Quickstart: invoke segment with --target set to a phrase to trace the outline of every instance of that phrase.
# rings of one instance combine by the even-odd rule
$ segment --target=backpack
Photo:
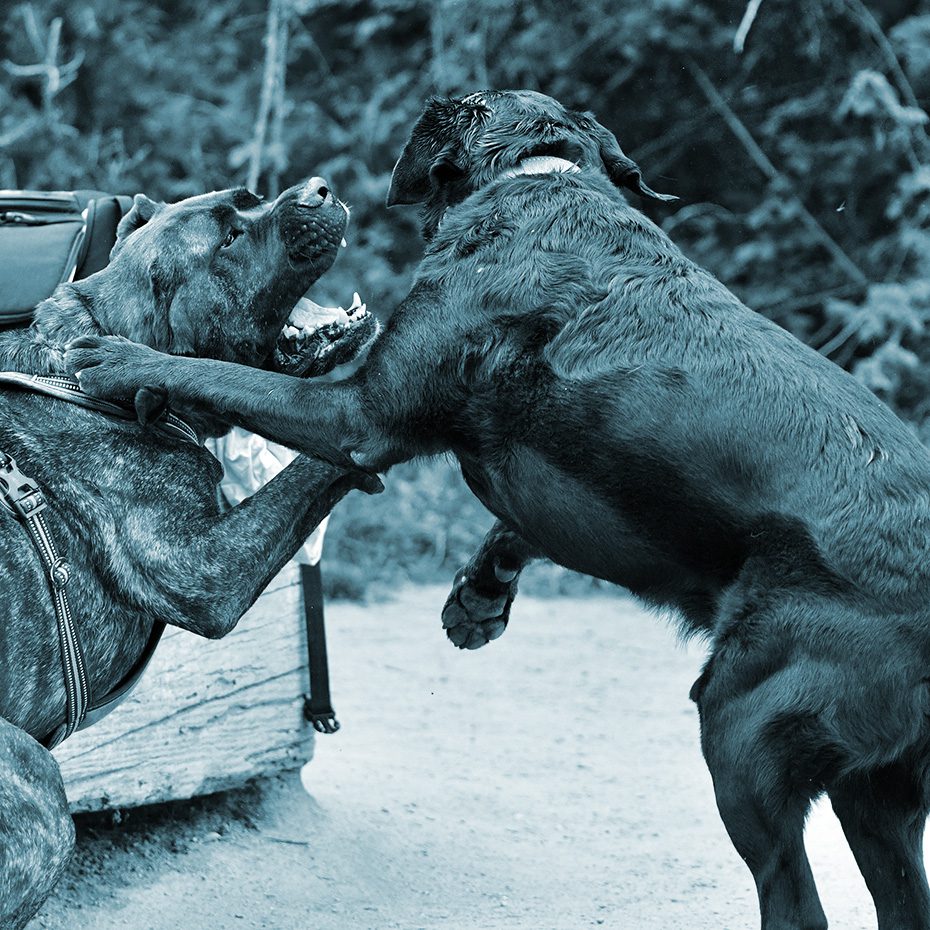
[[[30,322],[35,306],[50,296],[60,283],[84,278],[105,267],[115,241],[118,223],[132,205],[132,198],[95,191],[52,192],[0,190],[0,328],[19,325]]]

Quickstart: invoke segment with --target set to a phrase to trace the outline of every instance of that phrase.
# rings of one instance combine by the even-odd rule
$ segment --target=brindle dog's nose
[[[314,177],[308,180],[298,194],[297,203],[302,206],[314,208],[332,200],[332,195],[326,181],[320,177]]]

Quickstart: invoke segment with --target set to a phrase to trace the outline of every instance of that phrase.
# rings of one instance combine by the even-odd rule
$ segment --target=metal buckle
[[[67,562],[63,557],[59,556],[48,569],[49,578],[54,588],[61,591],[68,583],[70,579],[70,568]]]
[[[329,709],[319,713],[312,710],[311,705],[311,699],[309,694],[305,694],[303,713],[305,719],[311,723],[315,731],[322,734],[332,734],[337,732],[340,728],[340,724],[336,719],[335,710]]]
[[[18,516],[22,518],[29,518],[45,509],[46,503],[43,493],[31,477],[26,476],[19,470],[16,461],[9,456],[7,461],[0,466],[0,490],[4,499]]]

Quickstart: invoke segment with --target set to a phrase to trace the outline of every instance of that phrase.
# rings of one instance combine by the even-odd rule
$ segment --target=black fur
[[[361,372],[342,384],[314,385],[198,360],[169,359],[143,348],[112,344],[74,358],[104,396],[151,383],[291,445],[326,455],[338,447],[377,470],[413,456],[452,451],[472,489],[500,521],[457,583],[443,616],[454,643],[473,648],[502,633],[520,566],[536,552],[577,570],[624,585],[652,604],[678,609],[685,629],[710,639],[712,656],[693,692],[700,708],[702,743],[726,828],[756,880],[764,930],[821,930],[826,924],[803,848],[803,821],[812,797],[828,791],[877,905],[880,930],[928,930],[930,907],[920,844],[930,799],[926,752],[930,733],[930,456],[911,431],[855,379],[737,300],[721,283],[685,257],[663,232],[622,198],[618,185],[650,195],[639,171],[591,118],[530,92],[500,92],[429,103],[395,169],[391,200],[424,202],[424,231],[430,243],[411,294],[396,311]],[[538,153],[570,158],[582,171],[508,177],[502,173]]]
[[[221,515],[215,494],[222,467],[207,451],[54,399],[13,390],[0,392],[0,448],[14,457],[24,473],[36,479],[48,497],[47,521],[56,544],[72,568],[68,591],[90,676],[92,697],[104,697],[137,662],[156,619],[212,638],[226,634],[329,510],[352,487],[378,488],[360,475],[312,458],[299,458],[247,502]],[[346,219],[337,202],[324,206],[335,234],[319,250],[285,231],[303,188],[294,188],[272,204],[238,215],[231,204],[244,202],[233,192],[222,192],[164,207],[141,197],[120,228],[120,239],[109,267],[79,284],[64,285],[37,309],[33,327],[0,335],[0,368],[39,373],[62,372],[65,342],[82,336],[109,333],[141,340],[160,349],[197,352],[263,365],[294,302],[330,264]],[[38,557],[23,527],[0,507],[0,927],[21,928],[41,904],[68,860],[73,834],[58,768],[40,743],[65,717],[65,694],[53,606]],[[240,237],[236,254],[220,255],[217,250],[226,233],[209,215],[216,204],[225,204],[249,232]],[[164,391],[143,388],[136,400],[153,417],[164,404]],[[216,416],[190,414],[203,433],[219,434],[228,426]],[[236,281],[235,300],[217,278],[217,268]]]

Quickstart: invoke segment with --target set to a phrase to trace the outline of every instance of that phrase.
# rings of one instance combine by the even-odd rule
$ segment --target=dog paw
[[[119,336],[85,336],[74,340],[66,347],[65,362],[66,370],[75,376],[86,393],[106,399],[131,400],[135,398],[137,390],[146,385],[144,370],[146,361],[152,356],[159,356],[154,350]],[[153,394],[161,394],[160,388],[152,387]]]
[[[479,583],[473,565],[468,565],[458,574],[442,612],[442,621],[448,637],[453,644],[462,649],[477,649],[502,635],[508,623],[511,606],[516,595],[518,572],[506,570],[499,566],[495,566],[493,579]]]
[[[157,421],[168,411],[169,403],[168,392],[161,388],[142,387],[135,393],[134,404],[139,423],[145,426]]]

